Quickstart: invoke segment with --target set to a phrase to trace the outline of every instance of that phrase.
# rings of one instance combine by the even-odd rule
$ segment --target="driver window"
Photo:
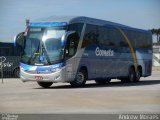
[[[70,34],[72,35],[68,36],[67,43],[67,53],[68,51],[67,56],[68,58],[69,56],[69,58],[75,55],[76,53],[79,41],[79,35],[77,33],[73,33],[75,34]]]

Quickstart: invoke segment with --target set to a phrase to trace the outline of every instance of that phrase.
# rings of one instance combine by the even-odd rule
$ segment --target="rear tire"
[[[131,67],[129,71],[128,82],[132,83],[135,82],[136,82],[136,73],[133,67]]]
[[[96,83],[102,85],[110,83],[111,79],[108,79],[104,80],[95,80]]]
[[[139,82],[142,74],[142,72],[140,68],[138,68],[136,73],[136,77],[135,81],[138,82]]]
[[[77,73],[76,78],[74,81],[70,82],[71,86],[74,87],[81,87],[85,85],[87,77],[87,73],[86,70],[81,70]]]
[[[39,86],[43,87],[44,88],[48,88],[54,83],[52,82],[37,82]]]

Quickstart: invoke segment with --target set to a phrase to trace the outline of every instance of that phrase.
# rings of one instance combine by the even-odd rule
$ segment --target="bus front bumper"
[[[37,72],[36,74],[35,72],[33,73],[28,71],[24,71],[22,68],[20,71],[20,76],[22,81],[25,82],[30,81],[34,81],[39,82],[37,81],[41,82],[39,81],[44,82],[56,82],[54,83],[59,82],[68,82],[67,78],[66,80],[65,69],[60,69],[59,71],[47,73],[44,72],[44,73]]]

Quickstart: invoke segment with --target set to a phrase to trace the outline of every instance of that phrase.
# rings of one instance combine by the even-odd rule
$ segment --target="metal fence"
[[[16,69],[19,69],[19,63],[20,57],[18,56],[10,56],[4,57],[6,56],[0,56],[0,78],[12,78],[16,77],[14,73]]]

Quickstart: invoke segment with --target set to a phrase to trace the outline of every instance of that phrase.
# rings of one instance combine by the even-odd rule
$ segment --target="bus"
[[[152,35],[150,31],[133,28],[125,25],[98,19],[80,16],[76,17],[65,16],[67,17],[51,17],[37,21],[27,22],[27,27],[25,33],[19,33],[24,36],[19,39],[15,38],[15,41],[20,41],[20,44],[23,48],[22,52],[22,56],[20,66],[20,76],[23,82],[32,81],[36,81],[41,87],[46,88],[50,87],[54,83],[61,82],[65,82],[70,83],[74,87],[80,87],[84,86],[87,80],[95,80],[96,83],[101,84],[105,84],[109,82],[113,79],[121,80],[123,82],[138,82],[140,79],[140,77],[146,77],[151,75],[152,69]]]
[[[19,66],[20,58],[20,53],[17,47],[15,47],[13,42],[0,42],[0,74],[1,72],[0,76],[2,77],[19,77],[20,70]],[[3,72],[3,76],[2,75]]]

